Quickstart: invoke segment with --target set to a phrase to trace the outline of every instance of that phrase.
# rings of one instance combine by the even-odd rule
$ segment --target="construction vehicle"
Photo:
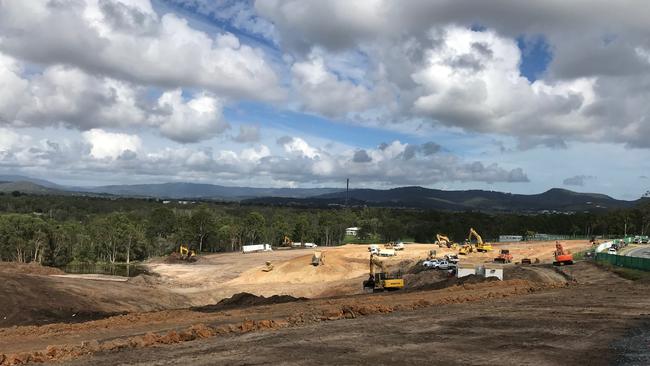
[[[265,263],[265,267],[261,270],[264,272],[269,272],[273,270],[274,268],[273,264],[269,261],[266,261]]]
[[[445,235],[440,234],[436,234],[436,239],[437,239],[435,244],[436,244],[441,248],[445,248],[443,247],[450,248],[451,248],[452,243],[450,239]]]
[[[293,243],[291,239],[287,236],[285,235],[283,239],[282,246],[287,247],[291,247]]]
[[[374,254],[371,254],[369,264],[369,276],[368,280],[363,281],[363,286],[365,291],[372,292],[392,291],[402,289],[404,286],[404,282],[401,272],[398,272],[391,274],[386,273],[383,262],[377,258]]]
[[[477,242],[476,247],[476,251],[481,252],[485,252],[492,251],[493,247],[488,243],[484,243],[480,235],[472,228],[470,228],[469,237],[468,235],[468,240],[471,244],[471,240],[473,236],[475,238]]]
[[[428,255],[427,260],[430,260],[428,261],[435,259],[437,257],[437,253],[436,250],[430,250]]]
[[[324,265],[324,261],[323,257],[324,257],[321,251],[315,251],[313,254],[311,262],[312,265],[315,266]]]
[[[561,266],[567,264],[565,265],[569,265],[573,264],[573,256],[569,251],[564,249],[562,245],[559,241],[556,241],[556,249],[554,252],[554,260],[553,264]]]
[[[187,261],[195,261],[196,259],[196,254],[194,250],[190,250],[189,247],[190,246],[180,245],[179,249],[180,259]]]
[[[521,260],[521,264],[524,265],[528,265],[532,264],[532,260],[529,258],[524,258]]]
[[[473,246],[469,244],[464,244],[466,245],[461,246],[458,252],[459,255],[468,255],[468,254],[473,252],[474,250]]]
[[[513,257],[510,253],[508,249],[501,249],[500,253],[495,259],[494,257],[494,262],[501,263],[511,263],[513,259]]]
[[[404,243],[400,241],[401,242],[390,242],[384,245],[384,248],[389,249],[400,250],[404,250],[405,248],[405,247]]]

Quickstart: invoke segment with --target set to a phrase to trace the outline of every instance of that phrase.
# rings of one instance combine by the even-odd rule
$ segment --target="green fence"
[[[605,262],[617,266],[635,269],[647,271],[650,271],[650,258],[631,257],[611,254],[603,253],[596,253],[596,261]]]

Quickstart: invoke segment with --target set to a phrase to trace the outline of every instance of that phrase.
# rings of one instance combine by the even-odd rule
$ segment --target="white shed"
[[[346,235],[350,236],[354,236],[356,237],[360,228],[358,227],[348,227],[350,228],[346,228]]]
[[[459,278],[471,275],[476,275],[476,268],[473,264],[465,263],[460,263],[458,264],[457,273],[457,277]]]
[[[492,277],[496,277],[500,280],[503,280],[503,266],[496,264],[486,264],[483,269],[484,271],[483,275],[485,278]]]

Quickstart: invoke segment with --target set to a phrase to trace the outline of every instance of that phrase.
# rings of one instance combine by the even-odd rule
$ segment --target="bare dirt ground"
[[[203,256],[194,264],[167,264],[162,260],[152,261],[148,266],[158,276],[140,276],[125,282],[113,282],[54,277],[45,269],[19,270],[20,274],[0,268],[0,293],[11,294],[0,299],[0,344],[0,365],[11,365],[26,361],[63,361],[82,364],[150,363],[245,364],[268,363],[302,364],[307,362],[320,364],[393,363],[397,360],[409,363],[436,357],[453,364],[494,364],[497,357],[504,357],[502,364],[556,364],[560,357],[586,357],[587,350],[607,351],[616,334],[640,327],[637,322],[648,317],[650,301],[647,284],[632,283],[587,263],[564,267],[559,271],[551,266],[554,242],[497,245],[494,252],[469,255],[460,260],[472,263],[490,262],[501,247],[509,248],[517,261],[524,257],[539,258],[542,264],[533,266],[507,265],[505,282],[447,279],[444,272],[426,271],[405,276],[409,290],[386,294],[362,294],[360,283],[368,274],[368,253],[366,247],[352,245],[335,248],[322,248],[325,264],[317,267],[309,265],[313,250],[291,250],[249,254],[234,253]],[[406,270],[427,256],[430,249],[436,249],[439,257],[451,251],[428,244],[411,244],[396,257],[383,259],[390,268]],[[290,297],[282,296],[261,302],[253,296],[239,296],[252,302],[231,302],[230,306],[206,306],[245,291],[259,296],[286,295],[311,298],[307,301],[288,302]],[[567,242],[564,246],[574,251],[590,247],[586,241]],[[276,266],[272,272],[262,272],[266,260]],[[513,349],[533,354],[529,360],[517,354]],[[257,357],[256,346],[264,349],[264,359]],[[591,364],[603,364],[603,358],[594,356]],[[304,350],[303,358],[286,358]],[[197,354],[191,350],[198,347],[206,353]],[[438,349],[446,350],[448,354],[440,357]],[[287,350],[292,344],[301,345],[294,350]],[[392,357],[407,353],[409,358]],[[238,342],[243,343],[239,348],[232,348]],[[204,306],[191,311],[190,306]]]
[[[408,364],[430,361],[456,365],[539,365],[582,364],[589,365],[624,364],[630,355],[639,364],[647,364],[648,359],[634,347],[621,347],[620,336],[639,331],[650,319],[650,285],[624,280],[589,263],[584,262],[562,268],[560,274],[548,266],[520,267],[520,279],[457,285],[440,290],[358,295],[202,312],[183,310],[132,314],[77,324],[55,324],[37,327],[19,327],[0,330],[0,354],[6,352],[3,363],[9,365],[24,361],[59,361],[72,365],[105,365],[128,364],[164,365],[171,364],[227,364],[240,365],[263,364]],[[631,338],[632,344],[644,345],[644,339]]]

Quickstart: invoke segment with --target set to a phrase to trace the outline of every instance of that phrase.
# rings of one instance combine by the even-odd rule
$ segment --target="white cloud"
[[[116,159],[127,152],[136,153],[140,150],[142,143],[138,136],[119,133],[113,133],[98,129],[93,129],[82,133],[84,139],[91,147],[90,154],[93,158],[100,159]]]
[[[289,153],[293,153],[306,158],[313,159],[320,157],[320,153],[315,149],[309,145],[306,141],[301,138],[297,137],[290,137],[286,136],[279,139],[278,143],[284,147],[285,151]]]
[[[21,2],[7,1],[0,2],[0,51],[37,63],[46,65],[59,64],[72,65],[92,74],[107,75],[111,78],[172,88],[183,87],[199,87],[224,95],[239,98],[243,97],[264,100],[277,100],[282,98],[283,92],[278,84],[278,78],[262,51],[243,44],[232,33],[223,33],[213,36],[190,27],[187,21],[173,14],[159,15],[153,11],[149,1],[137,1],[85,0],[54,5],[48,2],[34,2],[27,5]]]

